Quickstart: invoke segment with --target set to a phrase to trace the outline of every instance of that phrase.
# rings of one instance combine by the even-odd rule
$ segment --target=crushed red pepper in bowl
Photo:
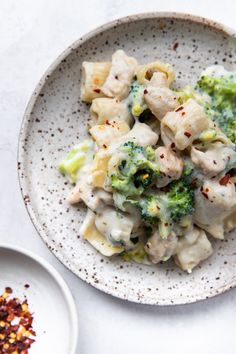
[[[32,327],[33,319],[33,315],[29,312],[28,307],[28,303],[25,298],[22,302],[17,298],[10,296],[13,292],[10,287],[6,287],[4,293],[0,297],[0,353],[5,354],[28,354],[28,350],[35,341],[36,334]]]

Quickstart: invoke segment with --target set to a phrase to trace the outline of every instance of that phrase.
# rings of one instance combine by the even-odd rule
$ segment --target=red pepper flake
[[[172,149],[175,148],[175,143],[173,141],[170,146]]]
[[[179,107],[174,111],[177,112],[178,112],[184,109],[184,108],[185,107],[181,106]]]
[[[184,135],[189,138],[191,137],[191,133],[187,132],[184,132]]]
[[[214,159],[213,162],[213,164],[217,165],[217,163]]]
[[[173,49],[175,52],[177,48],[178,48],[179,44],[177,41],[175,44],[174,42]]]
[[[164,158],[164,154],[161,154],[160,157],[162,160]]]
[[[202,191],[202,195],[207,199],[209,199],[208,196],[208,194]]]
[[[206,188],[206,192],[209,192],[209,190],[210,189]]]
[[[0,353],[10,354],[15,353],[28,354],[28,350],[35,341],[34,336],[35,338],[36,334],[32,327],[33,319],[32,315],[28,309],[28,303],[26,299],[22,302],[19,299],[10,297],[10,295],[13,291],[10,287],[6,287],[4,293],[0,297]]]
[[[106,143],[105,145],[104,143],[103,146],[106,150],[107,146]]]
[[[167,186],[163,186],[165,187],[161,187],[160,190],[167,193],[168,191],[169,193],[169,187]]]
[[[118,75],[115,75],[115,79],[118,80],[119,80]]]
[[[197,178],[194,178],[191,182],[190,184],[190,188],[193,189],[195,189],[197,186]]]
[[[230,177],[230,175],[228,174],[224,176],[219,180],[219,184],[225,186],[228,184]]]
[[[111,124],[108,119],[107,121],[106,119],[105,124],[107,125],[111,125]]]
[[[7,294],[12,294],[13,291],[12,290],[10,287],[7,287],[6,286],[5,291]]]
[[[164,226],[166,227],[170,224],[167,223],[165,223]]]
[[[186,113],[187,112],[182,112],[181,114],[183,117]]]
[[[100,93],[102,91],[98,88],[93,90],[95,93]]]
[[[144,89],[144,94],[147,94],[148,93],[147,89]]]

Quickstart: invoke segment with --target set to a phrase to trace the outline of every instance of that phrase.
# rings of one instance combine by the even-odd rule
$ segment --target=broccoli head
[[[172,224],[167,208],[167,200],[165,195],[161,194],[159,195],[144,195],[137,200],[126,200],[128,201],[139,209],[141,217],[148,225],[158,225],[160,236],[165,239],[170,233],[172,228]]]
[[[236,143],[236,106],[235,102],[236,94],[236,81],[234,75],[227,75],[219,77],[213,77],[206,75],[201,77],[197,84],[197,88],[202,92],[207,93],[211,98],[211,102],[206,104],[205,107],[206,113],[211,116],[212,120],[216,122],[229,139],[234,143]]]
[[[92,155],[93,143],[91,140],[85,140],[72,149],[71,149],[67,156],[61,161],[58,167],[59,171],[64,175],[66,175],[71,183],[76,183],[77,179],[77,174],[79,170]]]
[[[194,210],[194,191],[192,190],[188,181],[185,177],[184,177],[179,180],[171,183],[168,187],[168,191],[165,193],[161,193],[153,195],[143,195],[136,200],[128,199],[126,201],[134,205],[139,209],[141,217],[147,224],[153,225],[157,224],[159,229],[160,236],[165,239],[170,233],[175,223],[179,223],[187,216],[191,215]]]
[[[141,195],[144,189],[142,186],[135,186],[135,184],[127,178],[120,178],[116,175],[115,174],[111,175],[111,185],[113,189],[123,194],[124,195],[130,195],[134,196]]]
[[[113,189],[127,196],[134,196],[141,195],[147,187],[151,186],[154,183],[155,179],[159,173],[159,166],[153,161],[155,156],[154,150],[149,146],[145,148],[137,145],[134,142],[130,141],[122,145],[119,149],[122,154],[123,158],[118,166],[116,173],[111,175],[111,185]]]
[[[129,200],[133,205],[137,206],[140,212],[142,219],[148,223],[149,224],[154,224],[159,220],[160,214],[160,210],[158,197],[149,195],[150,196],[143,196],[138,200]]]
[[[134,185],[137,187],[141,186],[144,188],[145,188],[151,185],[153,181],[154,173],[152,169],[146,168],[148,169],[139,170],[135,173],[134,178]]]
[[[190,163],[186,163],[181,180],[171,182],[166,188],[165,192],[161,191],[152,195],[152,186],[159,174],[159,167],[154,161],[154,150],[150,147],[141,147],[136,145],[132,142],[127,142],[118,149],[122,152],[122,159],[117,168],[116,174],[111,175],[111,185],[113,189],[113,197],[115,204],[118,209],[125,210],[125,203],[129,203],[137,207],[144,222],[148,225],[158,225],[160,236],[164,238],[168,237],[175,223],[180,223],[183,218],[193,213],[194,207],[194,193],[191,188],[191,184],[193,168]]]
[[[182,178],[181,180],[175,181],[170,184],[168,193],[167,194],[167,208],[169,211],[171,219],[175,222],[179,222],[181,219],[187,215],[191,215],[193,213],[194,209],[194,192],[185,178]]]
[[[131,85],[131,87],[129,97],[131,104],[130,102],[130,107],[132,115],[136,117],[139,117],[147,108],[147,106],[144,100],[144,89],[145,87],[134,80]]]

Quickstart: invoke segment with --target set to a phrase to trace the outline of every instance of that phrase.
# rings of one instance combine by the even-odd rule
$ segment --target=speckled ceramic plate
[[[122,48],[141,62],[145,63],[157,59],[171,63],[177,72],[177,83],[183,85],[187,83],[194,83],[202,69],[209,65],[217,63],[225,65],[227,69],[236,69],[236,37],[234,32],[217,23],[202,18],[173,13],[150,13],[123,18],[103,26],[83,37],[67,49],[50,67],[39,83],[27,107],[20,134],[18,168],[23,197],[30,216],[40,235],[51,250],[67,267],[82,279],[99,289],[115,296],[140,303],[165,305],[189,303],[210,297],[223,292],[236,285],[236,264],[235,259],[236,239],[233,233],[229,234],[225,241],[214,242],[214,255],[198,267],[189,275],[181,271],[171,262],[156,266],[146,266],[133,263],[124,263],[120,258],[110,259],[104,258],[79,236],[78,231],[85,214],[85,209],[81,204],[77,208],[68,206],[65,199],[71,188],[57,170],[58,162],[74,144],[86,137],[86,121],[88,117],[88,107],[79,100],[80,91],[81,65],[84,60],[92,61],[107,60],[116,49]]]

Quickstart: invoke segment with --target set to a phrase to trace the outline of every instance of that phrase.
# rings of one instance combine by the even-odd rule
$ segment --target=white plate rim
[[[13,251],[27,257],[31,259],[37,263],[50,274],[50,275],[59,286],[68,307],[70,318],[72,331],[71,329],[71,349],[69,354],[74,354],[76,353],[78,338],[78,315],[77,310],[74,299],[70,290],[66,282],[59,273],[50,263],[40,256],[37,255],[31,251],[20,246],[7,243],[0,243],[0,250],[6,250]]]
[[[28,123],[28,119],[33,108],[38,98],[41,89],[47,81],[48,76],[50,76],[61,62],[64,59],[80,45],[99,33],[114,27],[115,26],[139,20],[160,18],[164,18],[184,20],[188,20],[194,23],[199,23],[220,31],[232,37],[236,38],[236,31],[228,26],[224,25],[217,21],[200,16],[179,12],[157,12],[147,12],[130,15],[113,20],[97,27],[81,37],[66,48],[51,64],[41,78],[35,88],[29,100],[24,113],[19,134],[17,156],[17,162],[21,162],[24,163],[24,158],[25,156],[23,146]],[[59,259],[61,263],[81,279],[101,291],[118,298],[141,304],[165,306],[181,305],[201,301],[219,295],[236,286],[236,279],[222,287],[214,289],[211,293],[205,292],[186,298],[175,298],[173,302],[168,298],[159,302],[157,302],[155,298],[149,298],[148,300],[144,297],[136,298],[138,297],[130,293],[127,294],[116,289],[116,290],[106,288],[102,282],[95,282],[91,277],[90,279],[86,278],[82,275],[79,276],[75,271],[74,267],[68,263],[63,263],[63,258],[60,254],[50,247],[46,231],[44,231],[30,202],[28,201],[24,203],[29,216],[37,232],[52,253]],[[28,191],[26,179],[21,177],[20,171],[18,168],[18,179],[23,199],[28,195]]]

